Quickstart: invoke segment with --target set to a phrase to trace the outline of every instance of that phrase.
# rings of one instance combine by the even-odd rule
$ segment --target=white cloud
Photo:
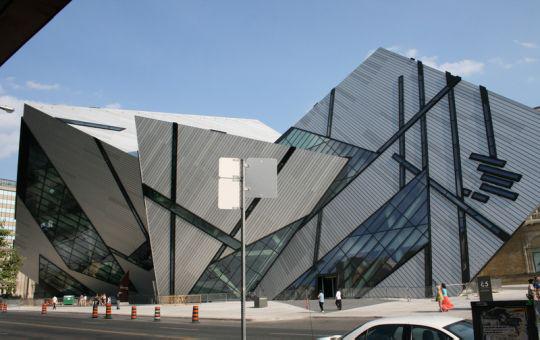
[[[468,76],[477,73],[483,72],[484,68],[484,63],[469,59],[466,59],[455,62],[449,62],[441,64],[438,68],[441,70],[447,71],[453,74],[458,75]]]
[[[524,58],[519,60],[520,63],[526,63],[528,64],[537,62],[539,60],[536,58],[528,57],[524,57]]]
[[[515,43],[525,48],[537,48],[537,44],[533,42],[523,42],[518,40],[514,40],[514,44]]]
[[[410,58],[416,58],[418,53],[418,50],[413,48],[411,49],[410,49],[405,52],[405,56],[409,57]]]
[[[15,110],[13,113],[7,113],[3,111],[0,111],[0,159],[9,157],[17,153],[19,143],[20,121],[23,113],[24,103],[31,104],[41,104],[38,102],[28,101],[19,99],[15,97],[7,95],[0,95],[0,105],[9,107]]]
[[[489,62],[495,65],[505,69],[509,69],[513,67],[514,66],[513,63],[509,63],[504,61],[502,58],[498,57],[497,57],[489,60]]]
[[[437,56],[420,56],[419,51],[417,48],[402,49],[397,46],[394,46],[395,50],[393,51],[404,55],[409,58],[414,58],[422,61],[424,65],[437,69],[441,71],[447,71],[455,75],[465,76],[469,76],[474,74],[483,72],[485,65],[483,62],[477,61],[470,59],[464,59],[453,62],[448,62],[440,63]]]
[[[26,82],[26,87],[30,89],[41,90],[48,90],[46,91],[52,90],[56,90],[60,88],[59,84],[49,84],[41,83],[34,81],[30,80]]]
[[[110,103],[104,106],[105,108],[114,109],[120,109],[122,107],[120,103],[116,102],[112,103]]]

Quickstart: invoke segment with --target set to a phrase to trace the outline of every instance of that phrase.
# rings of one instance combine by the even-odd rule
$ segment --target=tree
[[[0,290],[8,294],[14,293],[16,286],[16,278],[22,264],[23,259],[17,251],[16,249],[11,246],[6,237],[13,235],[11,231],[3,228],[1,221],[0,223]]]

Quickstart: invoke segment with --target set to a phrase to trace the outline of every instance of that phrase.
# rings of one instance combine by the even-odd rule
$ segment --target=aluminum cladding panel
[[[313,265],[313,252],[315,247],[315,243],[317,222],[316,216],[311,220],[299,231],[295,234],[286,247],[275,261],[261,281],[257,289],[260,296],[266,296],[270,299],[272,299],[285,289],[301,275]]]
[[[221,245],[221,243],[180,218],[176,218],[176,226],[175,279],[175,294],[183,295],[188,294],[206,268]]]
[[[158,295],[169,295],[169,284],[170,242],[170,231],[169,227],[170,223],[170,213],[154,202],[148,199],[145,199],[148,219],[149,233],[153,263],[156,281],[157,291]]]
[[[139,160],[141,172],[142,182],[146,184],[167,197],[171,197],[170,193],[171,181],[171,155],[172,125],[171,123],[139,117],[135,117],[137,128],[137,137],[139,149]]]
[[[504,243],[489,232],[477,222],[471,218],[467,218],[467,234],[468,238],[469,260],[471,278],[477,275],[477,274],[503,244]]]

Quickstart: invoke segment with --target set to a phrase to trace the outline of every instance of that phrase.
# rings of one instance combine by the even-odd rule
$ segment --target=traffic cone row
[[[98,309],[97,305],[94,305],[92,309],[92,318],[98,318]]]
[[[47,304],[43,303],[42,306],[41,315],[46,315],[47,313]]]
[[[193,307],[192,316],[192,322],[194,323],[198,323],[199,321],[199,309],[198,305],[194,305]]]
[[[160,308],[161,307],[157,306],[155,307],[154,320],[155,321],[160,321]]]
[[[131,318],[132,320],[137,319],[137,310],[136,306],[132,306],[131,311]]]

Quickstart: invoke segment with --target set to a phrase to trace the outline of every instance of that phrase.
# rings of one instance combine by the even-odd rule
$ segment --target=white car
[[[449,340],[453,339],[470,340],[474,340],[474,333],[472,323],[461,318],[447,316],[429,315],[420,315],[416,316],[410,316],[383,318],[370,321],[356,328],[347,334],[320,338],[318,340],[335,340],[339,339],[346,340]]]

